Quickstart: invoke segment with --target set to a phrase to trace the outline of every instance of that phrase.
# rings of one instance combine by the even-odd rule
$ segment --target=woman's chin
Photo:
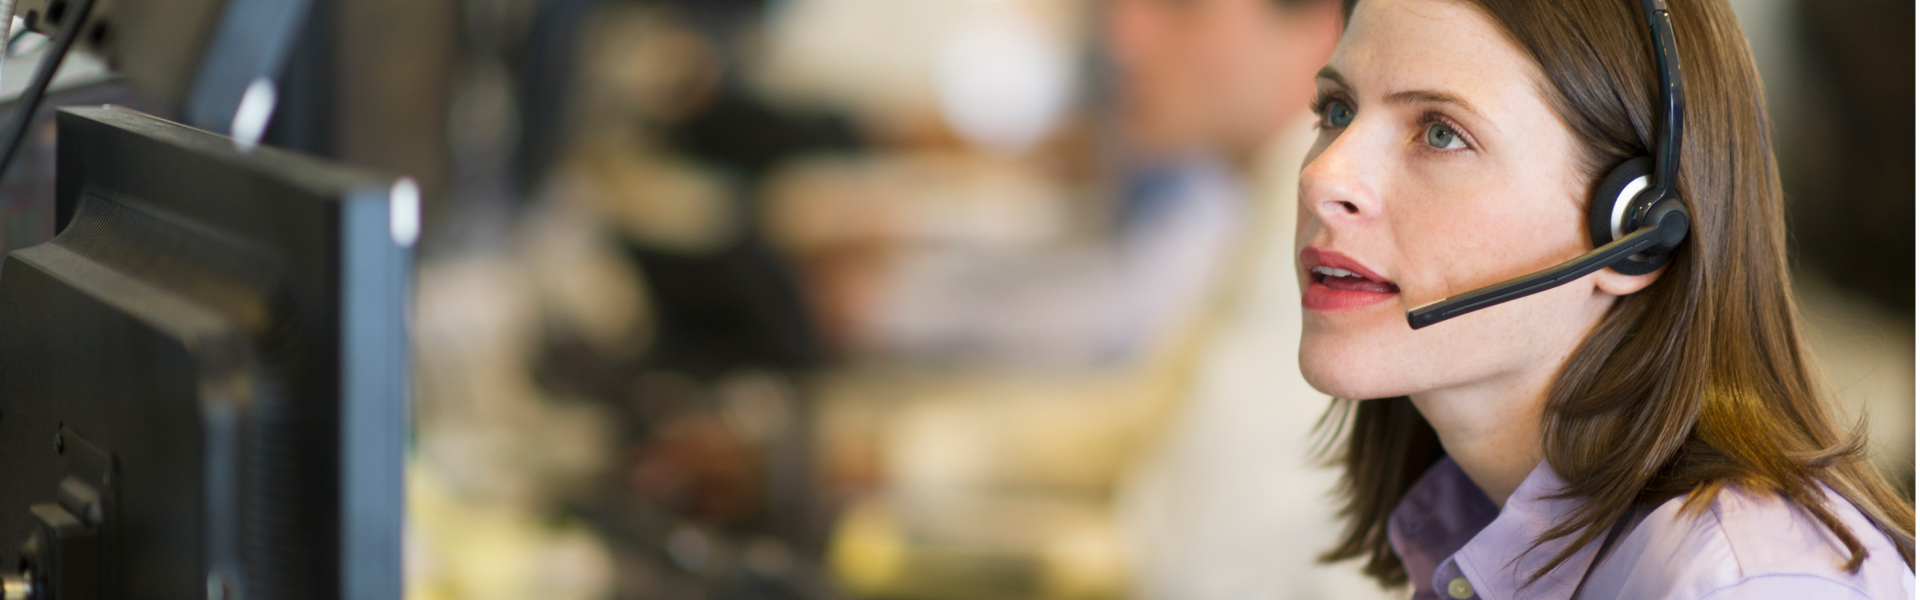
[[[1362,399],[1374,397],[1370,394],[1372,386],[1368,385],[1363,380],[1367,378],[1349,368],[1341,368],[1336,366],[1322,367],[1316,365],[1303,353],[1301,363],[1301,372],[1305,379],[1312,387],[1321,392],[1337,398]]]
[[[1364,385],[1347,385],[1343,382],[1337,382],[1322,383],[1309,376],[1308,381],[1315,389],[1335,398],[1363,400],[1399,396],[1403,394],[1382,391],[1379,387]]]
[[[1391,369],[1384,368],[1384,361],[1377,357],[1368,357],[1352,352],[1342,352],[1336,348],[1320,347],[1310,338],[1303,340],[1299,357],[1299,366],[1304,379],[1317,390],[1335,397],[1351,399],[1369,399],[1404,395],[1408,392],[1396,384]]]

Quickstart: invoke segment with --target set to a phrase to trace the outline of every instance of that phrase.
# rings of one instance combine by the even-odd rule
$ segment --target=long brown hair
[[[1620,299],[1563,367],[1547,395],[1542,436],[1547,463],[1569,484],[1564,496],[1581,499],[1579,508],[1535,542],[1572,536],[1575,541],[1532,577],[1537,578],[1601,535],[1629,509],[1687,494],[1685,508],[1698,514],[1727,486],[1782,495],[1823,523],[1850,552],[1849,570],[1857,570],[1867,554],[1858,536],[1876,533],[1848,531],[1825,502],[1821,483],[1852,502],[1913,566],[1913,507],[1864,458],[1862,435],[1841,433],[1811,368],[1789,287],[1781,190],[1761,85],[1745,36],[1726,0],[1668,0],[1684,71],[1686,124],[1676,183],[1695,220],[1690,237],[1659,279],[1643,291]],[[1637,0],[1456,0],[1480,9],[1542,68],[1541,94],[1587,150],[1582,167],[1592,182],[1621,161],[1648,154],[1656,132],[1653,52]],[[1364,572],[1389,586],[1405,584],[1409,575],[1387,542],[1387,518],[1414,481],[1443,455],[1435,433],[1406,398],[1336,402],[1322,430],[1346,437],[1334,460],[1345,468],[1340,489],[1347,531],[1322,561],[1365,558]],[[1358,0],[1342,1],[1349,20]]]

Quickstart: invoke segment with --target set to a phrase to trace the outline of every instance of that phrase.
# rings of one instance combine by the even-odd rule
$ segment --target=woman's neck
[[[1480,489],[1498,506],[1503,507],[1509,497],[1544,458],[1541,434],[1546,393],[1555,373],[1549,369],[1538,373],[1526,373],[1469,386],[1411,395],[1411,400],[1434,429],[1448,454]]]

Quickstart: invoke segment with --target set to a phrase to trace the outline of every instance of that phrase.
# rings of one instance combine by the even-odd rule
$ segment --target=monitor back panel
[[[107,582],[116,597],[203,598],[222,588],[249,598],[397,598],[407,355],[404,328],[409,252],[391,233],[390,181],[301,156],[264,149],[241,153],[227,139],[120,108],[63,109],[59,119],[58,236],[49,243],[13,252],[0,265],[0,482],[0,571],[15,563],[19,545],[37,526],[27,507],[53,501],[64,478],[77,477],[100,487],[111,515],[104,526]]]

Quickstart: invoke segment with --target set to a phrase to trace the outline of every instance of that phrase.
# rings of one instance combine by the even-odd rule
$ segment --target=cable
[[[0,177],[5,175],[20,147],[56,72],[90,14],[96,0],[72,0],[68,11],[62,15],[62,25],[51,46],[46,50],[30,84],[15,103],[15,111],[7,125],[4,138],[0,138]]]

